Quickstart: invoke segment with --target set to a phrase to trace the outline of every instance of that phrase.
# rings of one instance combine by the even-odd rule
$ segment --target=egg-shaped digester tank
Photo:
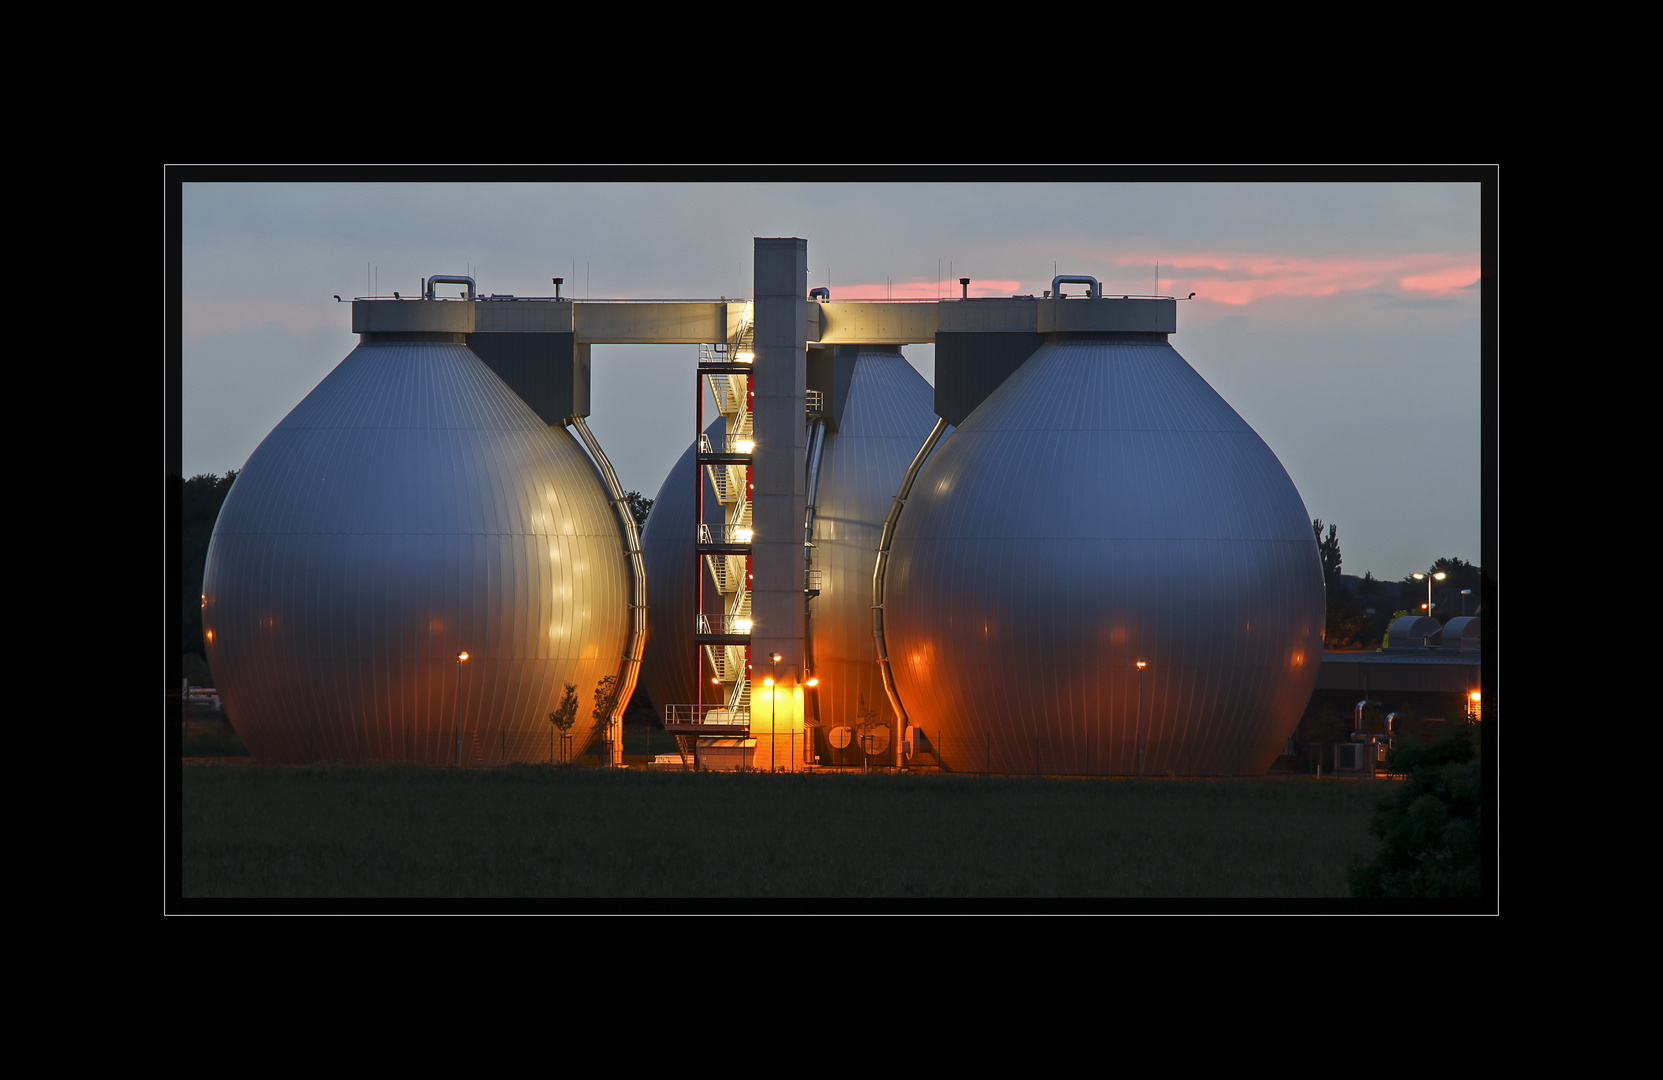
[[[971,413],[924,467],[896,527],[884,604],[887,640],[901,702],[950,770],[1027,773],[1137,774],[1154,775],[1262,774],[1281,751],[1309,698],[1321,658],[1324,604],[1319,554],[1302,499],[1271,449],[1159,333],[1047,333],[1042,346]]]
[[[700,700],[695,645],[696,573],[705,574],[705,612],[715,614],[723,613],[723,597],[704,564],[695,561],[694,531],[694,493],[695,449],[691,444],[663,480],[640,536],[649,587],[648,627],[639,680],[661,719],[666,704],[688,704]],[[724,524],[724,509],[707,475],[699,479],[704,486],[704,523],[715,529]],[[726,433],[726,420],[719,417],[704,429],[713,439]],[[721,688],[706,685],[702,697],[708,704],[717,705]]]
[[[594,466],[568,431],[545,423],[453,333],[364,336],[364,340],[259,445],[236,480],[215,526],[206,565],[203,618],[208,656],[233,725],[261,762],[384,761],[471,764],[550,760],[550,713],[572,682],[581,700],[573,742],[580,751],[594,735],[591,695],[600,678],[617,674],[626,645],[630,589],[618,526]]]
[[[896,728],[881,676],[873,633],[872,595],[875,554],[897,487],[936,419],[932,403],[932,388],[904,357],[899,346],[866,345],[852,350],[852,370],[837,377],[847,385],[833,429],[826,432],[819,468],[814,519],[813,564],[820,572],[820,595],[810,603],[809,648],[819,685],[808,693],[816,752],[823,764],[858,764],[862,756],[860,737],[863,727]]]

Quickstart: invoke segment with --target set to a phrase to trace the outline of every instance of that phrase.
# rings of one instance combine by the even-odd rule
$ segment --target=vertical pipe
[[[900,764],[900,736],[908,719],[896,688],[886,646],[883,613],[886,568],[890,548],[900,513],[920,470],[948,425],[945,419],[938,418],[902,480],[883,528],[873,575],[873,603],[874,635],[880,674],[896,721],[895,743],[896,765]]]
[[[704,389],[703,375],[695,369],[696,425],[694,444],[695,459],[693,480],[695,488],[694,556],[696,584],[695,637],[699,618],[703,613],[703,589],[704,573],[703,558],[697,550],[699,531],[703,523],[704,510],[703,503],[704,467],[698,462],[699,443],[704,431],[702,407]],[[703,648],[695,640],[694,647],[695,671],[695,682],[697,694],[697,710],[694,722],[702,722],[703,678]]]
[[[612,742],[611,765],[622,764],[621,721],[637,682],[646,630],[647,587],[639,534],[629,505],[611,464],[580,415],[569,419],[588,449],[617,515],[626,558],[631,570],[630,633],[613,689],[616,696],[606,728]]]

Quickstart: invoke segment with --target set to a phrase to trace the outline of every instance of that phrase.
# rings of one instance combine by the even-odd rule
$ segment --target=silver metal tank
[[[876,548],[898,485],[936,419],[932,388],[904,357],[898,346],[862,346],[856,358],[835,432],[827,432],[821,456],[814,521],[814,566],[820,570],[820,595],[811,602],[809,627],[814,673],[821,683],[809,692],[809,720],[815,727],[815,751],[823,764],[855,764],[861,761],[858,733],[860,712],[875,713],[874,722],[894,733],[894,719],[877,664],[872,615],[872,581]],[[834,746],[830,734],[839,727],[855,729],[845,747]]]
[[[694,543],[694,448],[691,444],[669,472],[657,494],[640,537],[649,585],[648,630],[639,679],[661,719],[666,704],[687,704],[700,700],[695,666],[698,661],[694,633],[696,594]],[[724,510],[707,475],[701,478],[705,491],[705,523],[717,529],[724,523]],[[696,569],[706,577],[706,612],[721,613],[723,601],[707,569],[700,565]],[[720,417],[705,428],[712,438],[726,433],[726,421]],[[703,699],[715,705],[720,688],[706,686]]]
[[[206,558],[203,619],[208,655],[232,722],[254,755],[263,762],[388,761],[467,764],[549,760],[551,712],[569,681],[581,697],[573,743],[580,751],[593,736],[593,693],[599,679],[617,672],[628,634],[629,581],[617,524],[594,466],[566,429],[547,425],[454,334],[369,335],[259,444],[227,497]]]
[[[811,601],[808,650],[819,685],[808,692],[809,721],[822,764],[857,764],[861,759],[858,738],[836,748],[828,737],[838,727],[857,729],[862,701],[879,726],[895,727],[877,664],[872,628],[872,579],[875,550],[898,483],[934,422],[931,387],[906,360],[898,347],[862,346],[854,358],[835,431],[824,434],[813,522],[813,567],[819,571],[819,596]],[[656,707],[698,700],[694,669],[693,452],[690,446],[661,485],[642,535],[650,590],[649,631],[641,678]],[[708,476],[704,477],[706,524],[720,526],[723,512]],[[722,611],[715,583],[706,572],[706,611]],[[705,686],[703,699],[714,704],[720,688]],[[726,431],[720,418],[705,429],[714,436]]]
[[[1070,774],[1138,774],[1153,775],[1262,774],[1281,751],[1308,700],[1320,665],[1324,602],[1319,553],[1302,499],[1272,451],[1159,333],[1048,333],[1039,349],[969,415],[924,467],[901,514],[890,558],[884,610],[888,645],[901,702],[949,770]]]

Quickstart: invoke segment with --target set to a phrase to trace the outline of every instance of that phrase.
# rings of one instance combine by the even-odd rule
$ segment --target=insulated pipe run
[[[425,291],[425,298],[430,301],[435,299],[434,285],[438,283],[457,284],[465,284],[467,288],[466,298],[471,301],[476,299],[476,284],[473,278],[465,276],[451,276],[442,275],[430,277],[426,280]]]
[[[626,554],[632,571],[631,616],[630,636],[621,662],[616,684],[617,696],[607,727],[611,740],[611,765],[622,765],[621,720],[632,696],[638,679],[646,630],[647,588],[642,549],[634,518],[611,463],[588,428],[582,416],[571,416],[567,421],[578,433],[597,467],[619,520]]]
[[[1087,284],[1090,288],[1087,295],[1090,298],[1102,298],[1102,291],[1100,285],[1094,277],[1083,275],[1059,275],[1053,278],[1051,296],[1058,299],[1062,298],[1059,287],[1062,283],[1079,284]]]
[[[811,422],[808,441],[807,460],[804,559],[805,620],[804,625],[804,681],[814,673],[814,660],[811,598],[808,594],[809,572],[812,568],[812,546],[817,497],[817,486],[825,439],[825,420],[817,419]],[[817,689],[809,688],[808,702],[812,710],[814,721],[818,726],[819,717]],[[805,760],[812,760],[812,751],[805,747]]]
[[[918,452],[903,479],[884,526],[874,570],[873,595],[874,635],[879,666],[885,691],[896,717],[897,729],[893,736],[897,768],[902,762],[902,744],[907,724],[907,716],[898,695],[886,647],[883,616],[885,577],[888,556],[898,519],[918,474],[948,425],[946,420],[938,417],[937,421]]]

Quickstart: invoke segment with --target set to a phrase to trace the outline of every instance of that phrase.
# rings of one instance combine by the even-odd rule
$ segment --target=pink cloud
[[[1472,284],[1480,276],[1474,256],[1433,253],[1381,256],[1334,256],[1310,257],[1231,253],[1201,253],[1183,255],[1124,255],[1112,259],[1118,267],[1150,267],[1150,288],[1154,285],[1153,270],[1158,257],[1162,294],[1183,296],[1195,291],[1197,298],[1238,306],[1271,297],[1321,297],[1352,290],[1385,289],[1446,294]],[[1110,293],[1119,284],[1105,281]]]
[[[186,293],[182,298],[182,338],[188,342],[212,335],[275,323],[300,336],[317,329],[345,329],[349,322],[343,315],[343,306],[328,298],[304,304],[286,300],[254,297],[226,299]]]
[[[918,300],[960,296],[961,288],[955,279],[938,283],[934,281],[896,281],[891,285],[887,283],[847,285],[835,284],[831,287],[833,301],[858,300]],[[1023,291],[1022,282],[1015,280],[988,280],[972,279],[969,292],[972,297],[995,296],[1006,296]]]

